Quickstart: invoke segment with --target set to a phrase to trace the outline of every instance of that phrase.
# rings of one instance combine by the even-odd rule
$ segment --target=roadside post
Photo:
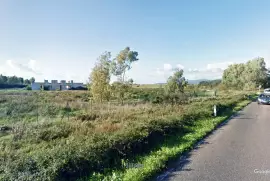
[[[217,115],[216,105],[215,104],[213,108],[214,114],[215,118]]]

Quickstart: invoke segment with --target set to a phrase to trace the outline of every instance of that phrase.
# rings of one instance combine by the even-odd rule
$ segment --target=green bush
[[[86,121],[92,121],[97,119],[98,117],[99,119],[99,115],[93,113],[91,114],[81,114],[76,117],[77,120]]]
[[[32,87],[29,85],[27,85],[26,90],[32,90]]]

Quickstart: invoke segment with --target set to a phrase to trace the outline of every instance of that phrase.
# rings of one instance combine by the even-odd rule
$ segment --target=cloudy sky
[[[0,0],[0,73],[6,75],[15,75],[29,78],[33,76],[39,81],[46,79],[70,80],[86,82],[89,74],[98,56],[105,51],[110,51],[114,57],[119,51],[127,46],[134,50],[139,52],[139,60],[128,74],[137,83],[151,83],[164,82],[176,67],[184,69],[184,76],[189,79],[213,79],[220,78],[224,69],[230,64],[243,62],[259,56],[264,57],[270,67],[270,26],[269,22],[270,16],[270,1],[265,0],[251,1],[247,0],[205,1],[197,0],[185,1],[171,0],[167,1],[157,0],[139,0],[135,1],[129,0],[80,0],[76,1],[70,0],[44,0],[39,1],[33,0]]]

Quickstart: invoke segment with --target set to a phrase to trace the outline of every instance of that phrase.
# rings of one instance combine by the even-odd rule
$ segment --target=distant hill
[[[161,86],[167,84],[165,83],[157,83],[153,84],[135,84],[134,87],[147,88],[159,88]],[[212,81],[208,79],[198,79],[196,80],[188,80],[188,83],[191,84],[198,84],[203,81]]]
[[[191,84],[198,84],[202,81],[210,81],[207,79],[199,79],[195,80],[188,80],[188,83]]]
[[[207,79],[198,79],[196,80],[188,80],[188,83],[191,84],[198,84],[202,81],[211,81]],[[162,85],[166,83],[164,83],[157,83],[155,84]]]

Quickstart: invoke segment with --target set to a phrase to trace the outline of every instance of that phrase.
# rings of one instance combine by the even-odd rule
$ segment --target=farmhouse
[[[86,86],[82,83],[74,83],[73,80],[66,82],[65,80],[61,80],[58,84],[58,81],[56,80],[52,80],[50,84],[48,81],[49,80],[44,80],[44,82],[35,82],[31,84],[32,90],[68,90],[73,88],[84,87]]]

